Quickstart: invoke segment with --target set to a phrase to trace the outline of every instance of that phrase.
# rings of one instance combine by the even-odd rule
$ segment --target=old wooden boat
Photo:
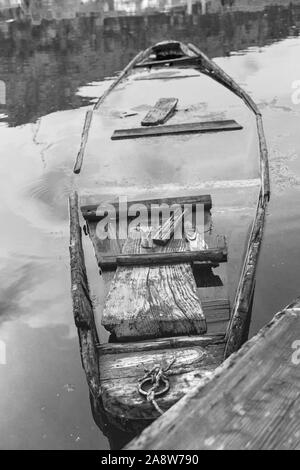
[[[263,231],[266,208],[270,195],[267,150],[260,111],[249,95],[215,63],[193,45],[169,41],[155,45],[137,55],[87,114],[74,171],[78,175],[76,192],[70,196],[71,239],[70,243],[73,303],[75,320],[79,334],[82,362],[86,373],[95,420],[111,440],[112,446],[120,445],[139,432],[175,403],[205,377],[208,381],[212,372],[247,340],[255,282],[255,275]],[[81,225],[92,243],[81,237]],[[159,215],[153,223],[153,211],[158,208]],[[170,209],[169,213],[162,213],[161,204]],[[179,226],[182,237],[174,236]],[[96,257],[89,256],[92,245]],[[110,333],[105,339],[103,327]]]

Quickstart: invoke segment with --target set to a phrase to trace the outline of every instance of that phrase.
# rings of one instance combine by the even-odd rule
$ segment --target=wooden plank
[[[114,380],[125,379],[131,377],[138,379],[143,377],[145,369],[150,369],[157,364],[166,366],[175,360],[170,369],[170,377],[175,376],[185,372],[193,372],[196,368],[205,367],[209,367],[213,364],[219,363],[224,346],[224,341],[216,344],[210,344],[204,347],[198,346],[193,346],[168,349],[164,349],[144,351],[136,351],[132,353],[126,353],[106,355],[101,365],[101,382]]]
[[[74,166],[73,171],[75,174],[79,174],[81,171],[83,163],[84,156],[89,134],[89,131],[91,126],[93,115],[93,109],[87,111],[85,118],[84,126],[82,132],[80,146],[75,162]]]
[[[98,396],[100,384],[98,357],[96,346],[98,342],[94,320],[94,315],[92,302],[90,296],[83,249],[82,242],[82,233],[79,221],[78,196],[76,192],[69,197],[70,231],[70,244],[69,248],[70,254],[71,278],[71,287],[73,306],[73,313],[79,336],[82,364],[86,374],[88,384],[91,392],[94,396]]]
[[[233,355],[214,373],[212,378],[203,380],[174,407],[166,413],[129,445],[126,449],[201,450],[238,450],[242,449],[253,450],[300,450],[300,370],[297,351],[300,335],[300,305],[298,301],[276,316],[273,321],[256,336],[246,343],[238,353]]]
[[[121,215],[128,214],[130,207],[137,204],[141,204],[145,206],[149,212],[153,206],[162,205],[162,204],[167,205],[170,207],[177,205],[180,205],[183,209],[185,205],[192,205],[195,209],[197,204],[204,206],[204,210],[207,211],[211,210],[212,206],[212,200],[210,195],[199,195],[195,196],[173,197],[151,199],[135,200],[130,200],[124,205],[114,201],[99,201],[99,204],[87,205],[81,207],[82,214],[85,219],[90,221],[93,220],[99,220],[105,216],[99,214],[99,209],[107,204],[115,207],[117,220]]]
[[[107,298],[102,318],[102,324],[108,331],[112,332],[118,341],[162,337],[201,334],[206,333],[206,321],[197,295],[195,282],[190,264],[178,264],[169,266],[149,267],[118,267]],[[138,239],[127,239],[122,252],[137,253],[143,250]],[[169,244],[161,249],[167,251],[186,250],[186,240],[172,240]]]
[[[227,261],[228,251],[226,240],[223,236],[205,235],[205,241],[208,247],[206,250],[192,251],[182,251],[182,245],[180,251],[176,251],[176,240],[173,250],[163,250],[158,246],[153,246],[153,248],[145,250],[139,253],[120,254],[120,240],[106,240],[97,242],[95,228],[90,229],[90,235],[94,244],[98,263],[102,270],[106,271],[115,269],[119,266],[128,266],[166,264],[175,264],[183,262],[193,263],[193,269],[196,282],[198,287],[200,287],[199,282],[207,287],[212,282],[216,280],[220,283],[216,285],[222,285],[222,281],[219,277],[209,272],[213,268],[217,268]],[[189,243],[184,241],[184,246],[189,247]],[[212,298],[220,298],[218,294]],[[122,243],[124,245],[125,239]]]
[[[142,341],[126,343],[111,343],[98,345],[100,355],[111,354],[118,354],[135,352],[135,353],[148,351],[152,351],[166,349],[187,348],[196,346],[205,347],[214,344],[224,344],[224,335],[212,335],[214,336],[205,335],[203,336],[187,336],[155,339],[150,341]]]
[[[178,98],[160,98],[157,102],[153,108],[149,111],[141,123],[142,126],[153,126],[165,123],[174,113],[178,102]]]
[[[228,300],[221,300],[217,301],[203,301],[201,302],[202,306],[206,319],[207,323],[211,323],[223,321],[228,321],[230,318],[230,305]]]
[[[261,175],[262,183],[263,197],[269,202],[271,192],[270,187],[269,163],[268,158],[268,150],[264,131],[262,118],[261,114],[257,114],[256,118],[257,122],[257,128],[259,139],[260,150],[261,164]]]
[[[81,170],[83,162],[84,152],[87,142],[88,137],[89,129],[91,125],[93,114],[93,109],[92,111],[91,109],[87,111],[86,115],[83,129],[81,139],[81,143],[79,152],[78,152],[76,160],[73,171],[75,174],[79,174]]]
[[[179,79],[194,78],[199,78],[200,74],[201,73],[190,73],[188,72],[185,74],[182,73],[177,75],[168,75],[164,73],[164,71],[161,72],[163,73],[158,72],[154,72],[153,75],[149,74],[135,77],[135,81],[157,80],[162,80],[162,81]]]
[[[104,269],[112,269],[118,266],[160,265],[175,264],[200,262],[221,263],[227,262],[227,251],[224,246],[224,249],[220,248],[197,251],[171,252],[154,252],[134,254],[122,254],[115,257],[111,256],[103,257],[103,258],[99,266]]]
[[[191,67],[191,66],[199,64],[200,60],[199,58],[195,56],[196,57],[186,57],[170,59],[162,60],[140,62],[136,64],[135,64],[134,68],[146,68],[161,67],[168,64],[176,65],[181,66],[187,66]]]
[[[122,129],[115,130],[111,138],[113,140],[119,140],[137,138],[171,135],[217,132],[224,131],[228,131],[241,130],[243,127],[234,120],[221,120],[219,121],[211,121],[192,123],[184,123],[180,124],[166,125],[159,127],[140,128]]]

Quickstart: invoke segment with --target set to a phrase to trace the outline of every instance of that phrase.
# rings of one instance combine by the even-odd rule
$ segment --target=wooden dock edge
[[[201,380],[200,384],[195,388],[149,427],[138,437],[126,446],[125,450],[183,450],[191,449],[195,450],[264,449],[300,449],[300,386],[300,297],[274,317],[272,321],[238,351],[231,356],[209,377]]]

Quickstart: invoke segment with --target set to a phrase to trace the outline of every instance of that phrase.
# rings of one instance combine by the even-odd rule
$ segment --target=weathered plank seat
[[[134,419],[151,421],[160,414],[152,407],[154,406],[138,393],[139,380],[145,375],[145,369],[149,370],[158,365],[165,368],[172,364],[167,375],[171,387],[167,394],[157,399],[158,404],[162,410],[166,410],[180,399],[186,393],[202,379],[206,377],[222,362],[225,348],[224,338],[217,336],[191,336],[193,337],[167,338],[146,342],[126,343],[120,344],[112,343],[99,346],[101,386],[103,405],[106,411],[114,416],[125,415]]]
[[[102,318],[102,325],[113,334],[117,341],[133,339],[153,338],[169,336],[200,334],[206,333],[207,329],[205,318],[196,290],[196,285],[193,275],[191,265],[187,264],[165,265],[160,266],[118,267],[107,298]],[[187,249],[187,243],[184,239],[180,240],[173,239],[164,247],[159,247],[163,251],[181,251]],[[140,240],[128,239],[124,245],[123,253],[138,253],[146,250],[141,247]]]

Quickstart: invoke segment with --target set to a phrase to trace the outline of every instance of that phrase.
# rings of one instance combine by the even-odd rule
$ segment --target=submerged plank
[[[300,304],[296,303],[280,314],[254,338],[244,345],[238,353],[232,356],[216,371],[211,380],[203,381],[180,402],[127,447],[129,449],[176,449],[214,450],[218,449],[231,450],[243,449],[256,450],[300,449],[300,375],[299,360],[300,316]]]
[[[123,129],[115,130],[111,138],[113,140],[131,139],[134,138],[150,137],[166,135],[172,135],[196,133],[202,133],[226,131],[241,130],[243,127],[234,120],[223,120],[219,121],[211,121],[194,123],[176,124],[158,127]]]
[[[141,123],[142,126],[153,126],[165,123],[174,113],[178,102],[178,98],[160,98],[157,102],[153,108],[149,111]]]
[[[114,334],[117,340],[139,339],[198,334],[206,333],[206,321],[197,295],[195,282],[190,264],[173,265],[154,267],[119,267],[112,282],[103,313],[102,324],[107,330]],[[128,239],[125,244],[123,250],[124,254],[133,252],[137,253],[143,250],[140,244],[140,240]],[[186,242],[182,240],[172,240],[167,246],[160,249],[168,251],[186,249]]]

